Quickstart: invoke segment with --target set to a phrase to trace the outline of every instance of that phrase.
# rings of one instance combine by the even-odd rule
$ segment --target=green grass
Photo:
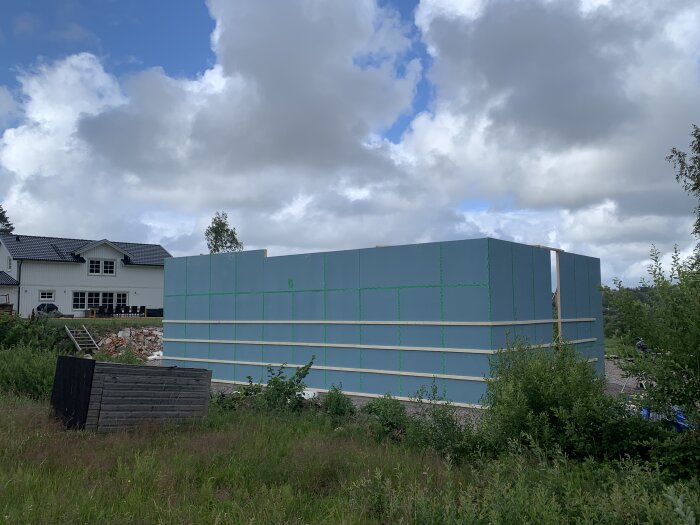
[[[625,343],[617,337],[606,337],[604,345],[606,358],[607,356],[628,357],[635,357],[636,353],[633,346]]]
[[[516,450],[497,459],[477,459],[456,467],[427,452],[419,452],[388,441],[377,443],[362,425],[351,423],[336,429],[329,418],[313,413],[271,414],[242,410],[223,412],[213,405],[211,415],[202,421],[177,428],[144,428],[137,432],[102,435],[65,430],[48,419],[48,405],[20,397],[0,397],[0,522],[11,524],[52,523],[385,523],[691,523],[689,514],[700,515],[700,487],[697,480],[666,485],[656,473],[629,462],[617,463],[573,462],[562,456],[546,459],[536,451]]]
[[[64,325],[71,327],[85,325],[90,330],[94,329],[99,330],[111,329],[118,330],[122,328],[139,327],[149,327],[153,326],[158,327],[162,326],[162,317],[138,317],[136,318],[65,318],[51,319],[48,321],[50,324],[63,326]]]

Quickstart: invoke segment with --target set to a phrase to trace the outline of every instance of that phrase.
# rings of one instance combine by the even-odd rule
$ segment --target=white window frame
[[[115,309],[117,305],[123,306],[121,307],[128,306],[128,292],[115,292],[114,299],[114,303]],[[124,295],[124,303],[120,304],[118,300],[120,295]]]
[[[85,291],[73,291],[72,294],[72,310],[85,310],[87,306],[87,295]],[[76,307],[76,295],[82,295],[82,301],[81,301],[83,306],[81,308],[80,306]]]
[[[86,306],[89,310],[89,308],[98,308],[101,303],[101,292],[89,291],[86,296]],[[95,298],[96,295],[96,300]]]
[[[39,301],[42,302],[54,302],[55,300],[55,290],[40,290],[38,295],[39,297]],[[42,295],[49,295],[50,293],[50,297],[42,297]]]
[[[12,270],[12,258],[13,257],[9,256],[7,258],[7,268],[8,270]]]
[[[93,276],[101,275],[104,276],[116,276],[116,270],[117,268],[116,259],[109,259],[91,258],[87,260],[87,269],[88,275]],[[107,262],[112,262],[112,272],[105,272],[105,263],[109,263]],[[100,270],[94,273],[92,270],[93,263],[97,263],[96,264]]]
[[[89,276],[90,275],[101,275],[102,266],[102,262],[101,259],[88,259],[87,264],[87,268]],[[98,271],[94,272],[93,270],[92,272],[93,263],[97,263],[97,267]]]

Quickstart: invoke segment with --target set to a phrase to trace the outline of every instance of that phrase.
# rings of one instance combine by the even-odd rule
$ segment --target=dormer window
[[[115,260],[109,259],[105,260],[101,259],[88,259],[88,271],[89,275],[108,275],[113,276],[116,272],[116,267]]]
[[[93,275],[97,275],[101,274],[101,263],[102,261],[98,259],[90,259],[89,262],[89,274]]]
[[[102,269],[103,274],[108,275],[114,275],[115,273],[115,261],[113,260],[105,260],[104,259]]]

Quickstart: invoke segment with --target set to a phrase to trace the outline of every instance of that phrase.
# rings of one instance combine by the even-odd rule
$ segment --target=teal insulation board
[[[292,368],[314,361],[306,382],[309,388],[324,391],[336,384],[349,394],[372,396],[388,394],[401,398],[413,397],[420,388],[437,385],[439,393],[458,405],[480,405],[490,373],[489,359],[496,351],[517,340],[530,344],[551,345],[553,338],[552,267],[549,249],[488,238],[285,256],[267,257],[265,250],[167,259],[165,264],[164,313],[164,365],[211,368],[213,381],[236,383],[266,381],[268,365]],[[564,253],[560,256],[563,334],[574,343],[583,357],[602,365],[603,349],[599,259]]]

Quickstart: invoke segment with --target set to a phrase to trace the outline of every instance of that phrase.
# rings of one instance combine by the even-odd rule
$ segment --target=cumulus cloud
[[[699,9],[690,2],[668,2],[640,10],[635,2],[546,0],[523,2],[516,0],[422,0],[415,12],[416,32],[387,2],[278,1],[274,9],[255,1],[210,0],[208,6],[216,25],[210,40],[217,62],[194,78],[174,78],[156,67],[116,79],[93,54],[78,54],[22,72],[18,97],[0,88],[0,115],[13,113],[0,142],[0,194],[19,232],[162,242],[176,254],[205,252],[202,233],[215,210],[226,210],[248,248],[266,247],[272,254],[472,237],[487,235],[537,244],[548,244],[603,257],[605,276],[639,277],[651,241],[668,250],[675,241],[689,245],[692,203],[675,184],[664,158],[671,145],[684,145],[700,99],[697,47]],[[397,145],[384,140],[380,134],[412,109],[419,81],[428,78],[436,98],[416,116]],[[427,64],[414,54],[416,38],[425,44],[432,59]]]

